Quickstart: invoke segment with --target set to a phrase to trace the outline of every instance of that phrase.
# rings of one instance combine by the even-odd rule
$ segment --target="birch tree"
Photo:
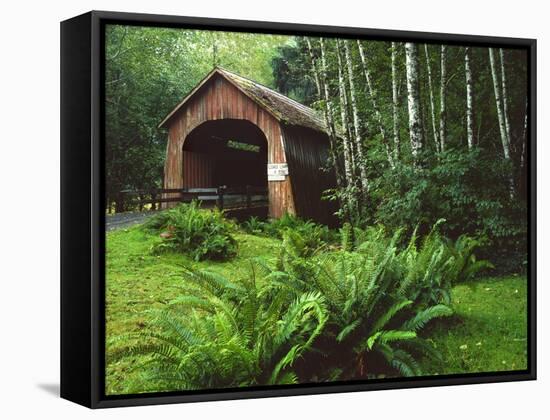
[[[445,45],[441,45],[440,70],[441,71],[440,78],[440,132],[439,132],[440,150],[441,152],[445,151],[446,143],[446,98],[447,76],[447,50]]]
[[[354,168],[353,154],[350,142],[350,123],[348,113],[348,101],[347,99],[348,95],[344,75],[343,62],[341,54],[340,40],[336,40],[338,64],[338,77],[340,104],[341,120],[344,133],[343,145],[344,153],[344,166],[347,184],[350,185],[354,185],[355,183],[353,178]]]
[[[394,159],[396,162],[399,158],[400,152],[399,123],[399,106],[397,71],[397,43],[392,41],[391,46],[391,62],[392,84],[392,106],[393,128],[394,154]]]
[[[310,58],[312,68],[312,72],[317,93],[318,98],[320,101],[323,95],[321,87],[320,82],[319,72],[316,58],[314,54],[312,45],[310,39],[307,37],[305,37],[306,43],[307,43],[308,51]]]
[[[327,127],[330,147],[331,157],[333,161],[337,183],[339,187],[343,187],[343,181],[339,165],[337,153],[337,136],[334,121],[333,106],[329,90],[327,74],[327,67],[325,55],[324,41],[322,37],[319,40],[321,55],[321,63],[319,64],[316,59],[310,39],[305,37],[311,61],[312,68],[318,89],[319,101],[324,99],[325,105],[323,111],[325,123]]]
[[[470,47],[465,47],[464,54],[465,75],[466,89],[466,120],[467,135],[468,149],[472,150],[475,144],[474,133],[474,121],[473,98],[473,83],[471,67],[471,53]]]
[[[419,68],[417,47],[415,43],[405,43],[406,61],[407,94],[408,102],[409,126],[411,148],[411,152],[416,164],[418,164],[419,155],[422,151],[423,143],[423,138],[421,118],[420,107],[419,80],[418,72]]]
[[[528,105],[528,100],[526,97],[525,108],[525,113],[523,127],[521,140],[522,140],[520,156],[520,169],[523,169],[525,165],[526,149],[527,138],[528,128],[528,114],[529,110]]]
[[[432,126],[433,135],[436,151],[440,152],[440,147],[438,134],[438,130],[436,126],[435,108],[434,97],[433,85],[432,78],[432,73],[431,64],[429,56],[428,45],[424,43],[424,48],[426,63],[427,73],[428,85],[430,104],[430,110]]]
[[[508,103],[507,82],[505,67],[505,58],[504,51],[501,47],[499,50],[501,70],[502,90],[502,94],[503,110],[505,126],[506,130],[506,134],[509,147],[511,146],[511,133],[509,117]]]
[[[367,95],[370,99],[376,122],[378,126],[383,144],[385,148],[389,165],[393,170],[394,166],[393,157],[384,125],[383,119],[378,104],[377,96],[375,88],[373,84],[366,56],[360,40],[357,40],[357,43],[361,61],[362,67],[366,82]]]
[[[348,80],[350,91],[351,106],[352,110],[354,131],[355,146],[357,153],[358,164],[360,175],[361,185],[364,191],[367,192],[369,187],[368,184],[365,155],[363,149],[363,140],[361,134],[361,122],[358,109],[357,100],[357,96],[355,86],[353,65],[349,41],[345,39],[344,44],[347,72],[348,70]]]
[[[493,48],[489,48],[489,53],[491,72],[492,76],[495,100],[498,120],[500,133],[501,142],[505,159],[510,159],[510,148],[506,132],[505,121],[503,111],[503,107],[501,97],[501,90],[500,83],[496,66],[495,54]]]
[[[491,70],[492,75],[495,98],[497,113],[499,124],[501,141],[503,149],[504,157],[507,160],[511,161],[509,136],[507,134],[504,112],[504,106],[502,102],[500,81],[498,77],[497,66],[495,58],[495,53],[493,48],[489,48],[489,54]],[[512,200],[515,196],[515,190],[513,176],[510,174],[509,181],[509,193]]]

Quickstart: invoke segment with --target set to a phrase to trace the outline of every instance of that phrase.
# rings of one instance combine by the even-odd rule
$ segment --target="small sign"
[[[288,171],[288,163],[273,163],[273,164],[267,164],[268,181],[284,181],[289,172]]]

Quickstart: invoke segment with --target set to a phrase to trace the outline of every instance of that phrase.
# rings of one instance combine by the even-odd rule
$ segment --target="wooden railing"
[[[141,212],[148,204],[153,209],[159,209],[163,203],[188,203],[195,200],[201,202],[202,206],[206,208],[211,207],[217,207],[222,210],[241,208],[251,208],[255,207],[266,206],[268,202],[268,190],[264,187],[247,186],[241,187],[228,187],[222,186],[217,188],[193,188],[171,189],[137,190],[129,190],[121,191],[121,195],[124,202],[124,208],[138,208]]]

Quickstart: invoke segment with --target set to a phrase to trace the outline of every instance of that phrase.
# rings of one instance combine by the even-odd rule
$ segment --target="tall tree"
[[[334,109],[329,89],[327,65],[325,50],[325,43],[323,38],[319,38],[319,45],[321,52],[321,61],[320,66],[313,51],[313,47],[310,40],[306,36],[306,41],[311,59],[311,63],[315,77],[319,87],[319,100],[324,100],[325,105],[323,111],[325,119],[325,123],[327,127],[330,146],[330,152],[334,167],[334,171],[336,175],[336,182],[341,189],[344,185],[342,177],[342,173],[337,153],[337,141],[336,126],[334,122]]]
[[[399,121],[399,103],[398,88],[397,65],[397,43],[392,41],[391,46],[391,63],[392,85],[392,108],[393,130],[394,152],[394,159],[396,162],[399,158],[400,152]]]
[[[494,89],[495,99],[500,130],[502,147],[503,147],[504,158],[509,161],[511,161],[510,146],[509,138],[506,127],[506,118],[504,114],[504,105],[502,99],[502,92],[503,86],[501,87],[498,76],[497,67],[494,50],[493,48],[489,48],[490,63]],[[515,193],[514,179],[512,174],[509,175],[509,194],[511,199],[514,199]],[[505,68],[501,67],[501,71]]]
[[[357,153],[357,164],[359,168],[361,185],[364,192],[368,192],[369,187],[366,166],[366,156],[363,149],[363,141],[361,133],[361,120],[359,114],[357,99],[357,95],[355,87],[354,72],[350,44],[348,40],[344,40],[344,46],[348,76],[348,80],[350,91],[350,95],[354,130],[355,146]]]
[[[525,164],[526,146],[527,141],[528,123],[528,117],[529,109],[528,104],[528,100],[526,97],[525,104],[525,110],[523,127],[522,132],[521,140],[520,165],[520,169],[523,170]]]
[[[351,146],[350,131],[350,124],[348,112],[348,95],[345,81],[342,54],[342,50],[340,46],[340,40],[336,40],[338,64],[338,78],[341,116],[341,122],[344,133],[343,145],[344,153],[344,166],[346,177],[347,185],[355,185],[353,174],[354,170],[353,151]]]
[[[500,133],[501,142],[505,159],[510,159],[510,147],[506,131],[504,114],[501,96],[501,88],[497,70],[497,68],[494,50],[493,48],[489,48],[489,54],[490,62],[493,84],[496,107]]]
[[[423,140],[422,125],[420,109],[419,76],[419,68],[417,44],[409,42],[405,44],[406,60],[407,93],[408,103],[409,126],[411,149],[414,161],[418,165],[419,155],[422,151],[424,141]]]
[[[393,170],[394,166],[393,155],[390,146],[388,137],[387,137],[381,112],[378,103],[376,91],[373,84],[366,55],[365,54],[362,43],[358,39],[357,42],[359,52],[364,75],[366,81],[367,95],[370,99],[376,122],[378,126],[383,144],[385,148],[388,162],[390,166]]]
[[[323,96],[320,80],[320,74],[318,67],[317,60],[313,51],[313,48],[309,37],[305,37],[306,42],[310,58],[313,76],[317,92],[318,98],[320,101]]]
[[[505,66],[505,58],[504,51],[501,47],[499,50],[501,70],[502,90],[502,94],[503,110],[506,133],[507,138],[509,147],[511,147],[511,133],[509,117],[508,100],[508,90],[506,73]]]
[[[432,77],[432,72],[430,59],[429,54],[428,45],[424,43],[424,49],[426,62],[427,74],[428,86],[430,102],[430,108],[432,127],[434,143],[437,151],[440,152],[440,146],[438,132],[436,125],[434,95]]]
[[[440,145],[440,151],[443,152],[446,146],[447,119],[446,112],[446,108],[447,72],[447,48],[445,45],[441,45],[440,86],[440,131],[439,135]]]
[[[471,66],[471,51],[470,47],[465,47],[464,54],[465,77],[466,87],[466,115],[467,141],[469,150],[473,149],[475,144],[474,133],[474,120],[473,97],[473,82]]]

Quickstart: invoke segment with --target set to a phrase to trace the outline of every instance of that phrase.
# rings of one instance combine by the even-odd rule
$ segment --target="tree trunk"
[[[522,171],[525,165],[526,151],[527,136],[528,128],[528,114],[529,110],[528,105],[528,100],[526,97],[524,122],[522,134],[522,142],[520,156],[520,168]]]
[[[352,151],[350,145],[350,132],[349,128],[350,124],[348,113],[348,101],[347,99],[348,95],[344,77],[344,73],[341,54],[340,41],[336,40],[337,53],[338,59],[338,71],[339,93],[340,101],[341,121],[344,132],[343,147],[344,145],[344,166],[347,184],[348,185],[354,185],[355,183],[353,177],[354,169],[354,165]]]
[[[504,119],[507,139],[509,148],[511,147],[511,132],[509,118],[508,102],[507,85],[507,81],[505,67],[505,57],[503,49],[499,49],[500,57],[501,72],[502,88],[502,96]]]
[[[332,107],[332,103],[330,99],[329,90],[326,74],[326,64],[324,54],[324,42],[322,38],[319,40],[321,48],[321,65],[317,62],[310,39],[305,37],[310,57],[313,75],[317,89],[318,98],[319,102],[324,100],[325,104],[323,108],[323,113],[325,124],[327,128],[330,148],[330,154],[333,161],[335,172],[337,185],[339,188],[343,188],[343,183],[337,153],[336,140],[337,142]]]
[[[419,156],[422,151],[423,143],[422,126],[420,110],[419,80],[418,73],[419,66],[418,59],[418,53],[416,44],[412,43],[405,43],[406,59],[407,94],[408,100],[409,127],[411,148],[411,152],[416,165],[418,165]]]
[[[317,92],[318,99],[321,100],[321,99],[323,95],[320,83],[318,67],[311,43],[309,37],[305,37],[306,42],[308,47],[308,50],[310,57],[312,67],[312,71]]]
[[[348,73],[348,80],[350,89],[350,93],[355,139],[355,143],[357,154],[357,163],[359,168],[361,184],[363,191],[368,192],[369,187],[368,184],[365,156],[363,152],[363,148],[361,132],[361,123],[358,110],[357,101],[357,97],[355,87],[353,66],[350,48],[348,40],[344,40],[344,45],[347,69]]]
[[[366,56],[360,40],[357,40],[358,47],[362,66],[366,82],[368,96],[370,99],[376,121],[379,127],[380,134],[385,148],[389,166],[393,169],[395,165],[394,164],[393,157],[390,146],[388,137],[387,137],[382,116],[378,104],[376,91],[372,81],[371,75],[369,70]]]
[[[399,106],[398,102],[399,100],[398,92],[397,69],[397,43],[392,41],[391,46],[391,57],[392,79],[392,105],[393,127],[394,155],[394,161],[399,160],[400,150],[399,125],[399,112],[398,114]]]
[[[507,160],[511,160],[510,151],[510,145],[506,130],[506,126],[501,95],[501,88],[498,77],[496,66],[495,56],[493,48],[489,48],[489,54],[495,98],[500,131],[501,141],[503,148],[504,158]],[[509,176],[509,190],[510,198],[514,200],[515,194],[515,190],[513,172]]]
[[[505,123],[503,112],[503,108],[502,104],[500,82],[499,82],[494,53],[494,49],[489,47],[489,54],[491,70],[492,75],[495,98],[497,113],[499,124],[500,134],[503,151],[505,159],[510,159],[510,151],[509,144],[506,132]]]
[[[441,49],[441,64],[440,87],[440,131],[439,135],[440,145],[440,150],[441,152],[445,151],[446,143],[446,98],[447,76],[447,57],[446,46],[442,44]]]
[[[465,61],[465,70],[466,92],[466,101],[467,133],[468,149],[472,150],[475,145],[474,132],[474,121],[473,98],[473,81],[472,77],[471,64],[470,47],[465,47],[464,57]]]
[[[437,127],[436,126],[435,107],[433,87],[431,65],[429,57],[428,45],[424,43],[424,47],[426,63],[428,80],[428,84],[430,103],[430,108],[432,127],[434,142],[437,152],[441,151],[440,150],[440,146]]]

